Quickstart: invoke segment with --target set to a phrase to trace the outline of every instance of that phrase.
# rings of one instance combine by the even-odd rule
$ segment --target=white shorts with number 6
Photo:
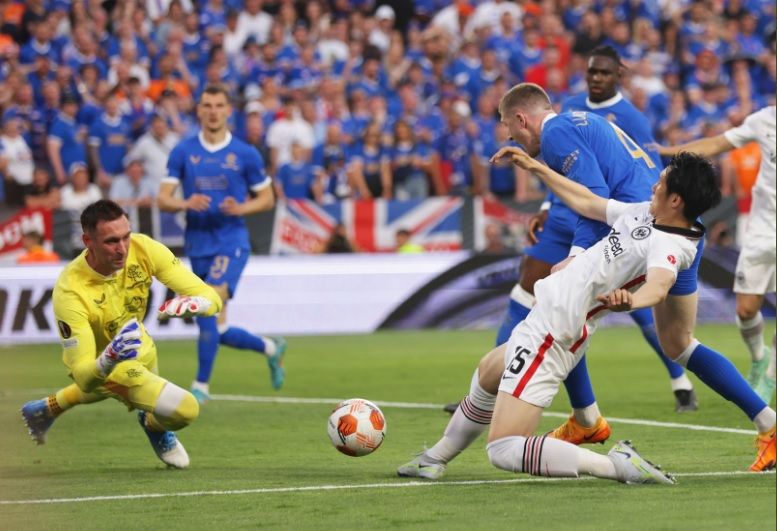
[[[548,407],[557,393],[560,384],[581,359],[587,348],[590,336],[586,330],[580,339],[568,349],[560,345],[539,319],[531,315],[514,329],[507,343],[505,353],[505,369],[499,387],[499,391],[508,393],[528,403],[544,408]]]

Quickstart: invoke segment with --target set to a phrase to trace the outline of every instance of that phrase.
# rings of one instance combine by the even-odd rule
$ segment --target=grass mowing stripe
[[[95,501],[113,501],[178,497],[221,496],[252,494],[265,494],[295,492],[326,491],[364,489],[387,489],[442,486],[462,486],[483,485],[516,484],[588,480],[595,479],[590,477],[580,478],[535,478],[496,480],[475,480],[442,482],[420,481],[385,483],[341,485],[330,485],[224,490],[197,491],[165,493],[154,493],[63,498],[16,500],[0,500],[0,505],[30,505],[66,503],[81,503]],[[774,474],[774,472],[755,473],[744,471],[717,471],[697,473],[674,474],[675,477],[723,477],[744,476],[757,477]]]
[[[635,419],[612,417],[606,417],[608,422],[626,424],[700,431],[705,431],[740,434],[752,436],[757,435],[756,430],[749,430],[723,427],[656,421],[641,419]],[[297,404],[330,404],[335,405],[345,399],[335,398],[307,398],[285,397],[275,397],[244,395],[219,394],[211,396],[211,400],[246,402]],[[408,409],[442,409],[442,404],[399,402],[370,400],[381,407],[389,407]],[[544,411],[543,416],[562,418],[566,419],[570,415],[566,413]]]

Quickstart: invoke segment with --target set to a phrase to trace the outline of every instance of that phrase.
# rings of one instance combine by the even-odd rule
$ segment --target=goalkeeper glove
[[[161,322],[172,317],[186,318],[205,313],[211,307],[211,301],[203,297],[195,296],[178,296],[166,301],[159,309],[158,318]]]
[[[142,333],[140,325],[135,317],[125,324],[118,332],[96,360],[97,371],[105,378],[111,372],[116,364],[122,361],[137,358],[137,350],[140,346]]]

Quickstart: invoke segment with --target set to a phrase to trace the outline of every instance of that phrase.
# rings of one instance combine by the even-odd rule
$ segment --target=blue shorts
[[[669,295],[675,295],[679,296],[692,294],[697,291],[697,282],[699,265],[704,249],[704,238],[701,238],[697,246],[697,252],[694,261],[688,269],[679,272],[675,283],[669,292]]]
[[[574,231],[577,221],[576,217],[571,219],[567,209],[554,204],[549,211],[542,232],[538,233],[538,243],[523,250],[526,255],[549,264],[554,265],[562,261],[568,257],[574,235]]]
[[[234,295],[238,282],[247,262],[250,252],[245,249],[237,249],[230,254],[222,254],[214,256],[200,257],[191,257],[190,259],[192,270],[196,275],[207,283],[213,286],[219,286],[227,283],[228,293],[230,299]]]

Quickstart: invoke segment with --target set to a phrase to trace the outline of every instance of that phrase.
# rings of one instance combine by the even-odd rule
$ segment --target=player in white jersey
[[[496,348],[484,357],[473,377],[469,394],[454,414],[442,439],[434,446],[398,469],[398,475],[434,479],[441,477],[448,462],[473,441],[490,422],[487,451],[492,465],[508,471],[559,477],[577,477],[582,474],[629,483],[673,483],[673,479],[639,456],[627,441],[621,441],[605,456],[558,439],[532,435],[539,425],[543,410],[550,404],[560,384],[581,358],[600,317],[610,311],[627,311],[654,306],[665,299],[679,272],[693,264],[698,241],[704,234],[703,227],[694,220],[718,202],[720,195],[711,165],[702,158],[687,153],[674,158],[655,185],[651,202],[630,204],[598,197],[587,188],[560,175],[517,148],[507,147],[499,150],[492,160],[508,157],[516,164],[538,175],[560,199],[582,216],[608,223],[613,228],[609,234],[552,275],[535,285],[536,303],[528,317],[514,329],[507,343]],[[681,183],[693,181],[692,187]]]
[[[777,243],[775,236],[777,217],[775,209],[777,175],[775,161],[777,154],[775,139],[777,128],[777,110],[775,106],[769,106],[749,115],[741,126],[730,129],[715,137],[700,139],[683,145],[671,147],[658,147],[661,155],[672,155],[681,151],[691,151],[709,157],[740,147],[752,141],[757,141],[761,151],[761,164],[752,193],[753,200],[744,244],[741,250],[736,268],[734,291],[736,295],[737,324],[751,355],[752,363],[748,380],[764,401],[769,403],[775,391],[775,335],[773,335],[771,350],[764,345],[763,318],[760,310],[765,294],[775,292],[776,277]]]

